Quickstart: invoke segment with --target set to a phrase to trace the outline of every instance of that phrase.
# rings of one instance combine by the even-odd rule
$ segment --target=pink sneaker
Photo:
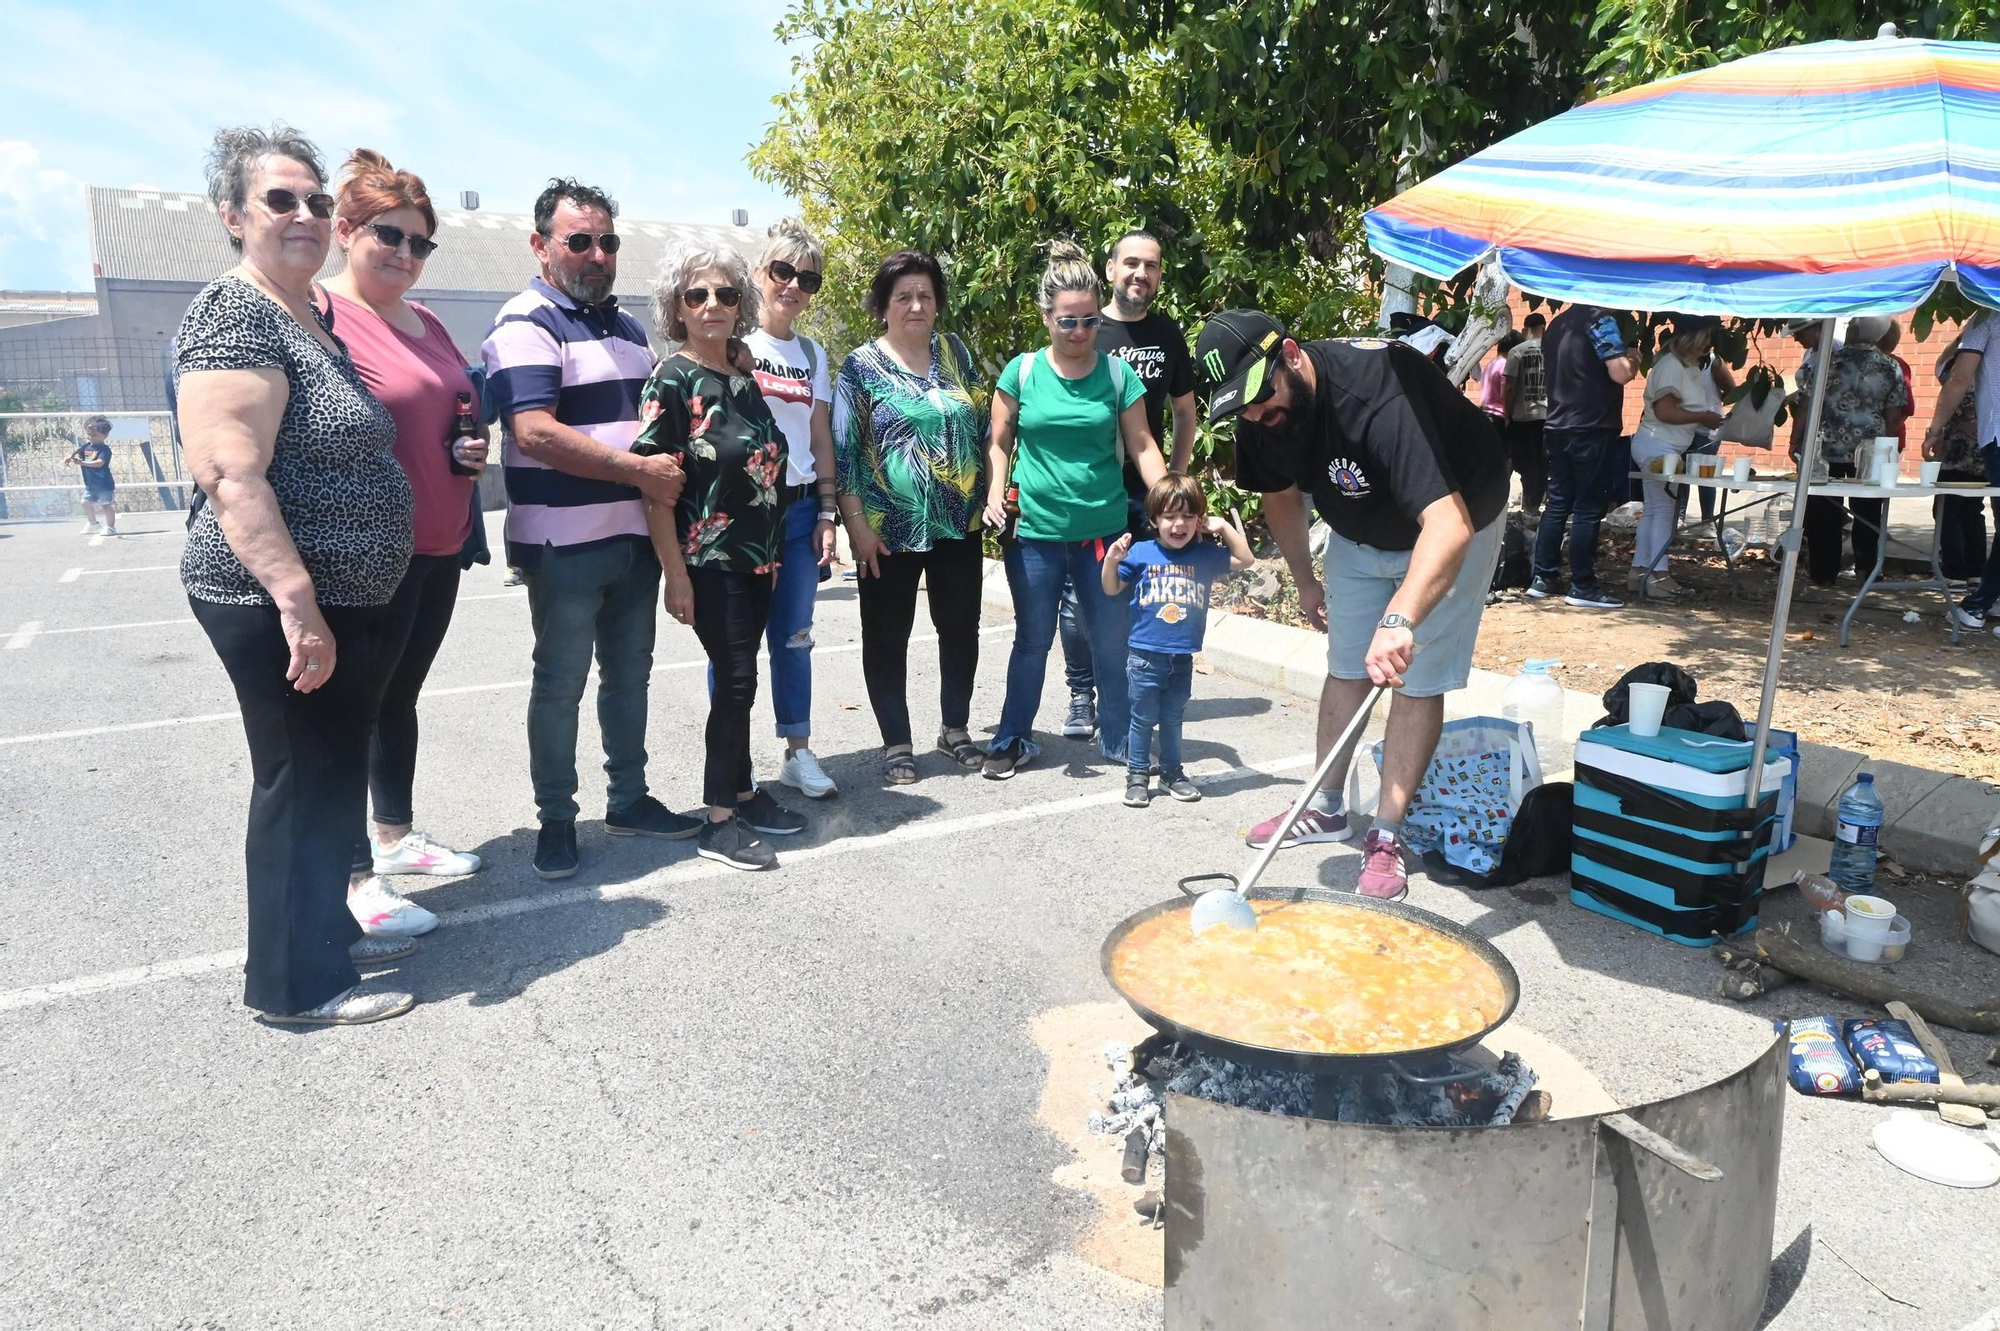
[[[1350,838],[1351,830],[1345,811],[1328,815],[1310,807],[1301,814],[1282,844],[1280,849],[1305,844],[1341,842]],[[1263,849],[1275,834],[1283,819],[1282,813],[1254,826],[1245,840],[1251,849]]]
[[[1407,873],[1404,866],[1401,844],[1395,836],[1371,829],[1363,840],[1364,864],[1357,883],[1357,892],[1361,895],[1380,900],[1398,900],[1407,892]]]

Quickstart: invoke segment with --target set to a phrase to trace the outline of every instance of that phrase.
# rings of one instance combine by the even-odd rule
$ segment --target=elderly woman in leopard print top
[[[365,938],[346,904],[351,842],[366,813],[368,735],[385,677],[387,607],[411,558],[412,490],[394,455],[393,418],[365,386],[314,294],[313,277],[329,253],[333,204],[318,151],[294,130],[229,129],[218,133],[209,162],[209,193],[243,261],[195,296],[175,339],[177,411],[186,457],[200,489],[180,567],[192,608],[231,678],[242,713],[254,774],[246,847],[248,926],[245,1003],[274,1022],[354,1025],[398,1015],[414,1003],[409,994],[366,991],[357,967],[383,963],[416,950],[409,940]]]

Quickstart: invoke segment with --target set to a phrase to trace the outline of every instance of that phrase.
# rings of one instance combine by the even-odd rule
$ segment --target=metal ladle
[[[1192,892],[1195,883],[1227,881],[1231,886],[1200,891],[1190,912],[1191,929],[1197,936],[1213,926],[1256,930],[1258,918],[1246,895],[1254,887],[1315,794],[1322,788],[1335,764],[1352,748],[1386,687],[1378,685],[1371,688],[1359,709],[1305,786],[1242,881],[1227,872],[1190,876],[1179,881],[1182,891]]]

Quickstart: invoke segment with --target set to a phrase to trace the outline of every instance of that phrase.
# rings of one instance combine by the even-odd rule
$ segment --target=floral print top
[[[779,566],[782,541],[785,441],[753,376],[717,373],[679,352],[658,362],[643,390],[640,402],[641,431],[630,451],[642,455],[662,453],[678,456],[687,478],[674,514],[683,557],[688,568],[711,567],[744,572],[767,572]]]
[[[1836,350],[1832,358],[1820,434],[1820,451],[1830,464],[1851,463],[1861,445],[1891,433],[1886,426],[1886,413],[1906,404],[1906,391],[1902,372],[1892,358],[1874,345],[1849,343]],[[1810,400],[1819,359],[1816,353],[1800,367],[1796,380],[1801,399],[1798,410],[1804,411]]]
[[[961,539],[978,530],[985,500],[986,444],[990,391],[979,383],[969,352],[956,337],[933,333],[929,371],[919,377],[888,356],[878,340],[866,343],[844,359],[835,386],[832,422],[838,489],[860,499],[864,516],[891,552],[929,551],[937,541]]]

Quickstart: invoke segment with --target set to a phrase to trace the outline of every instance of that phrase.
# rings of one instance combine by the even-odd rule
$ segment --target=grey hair
[[[1037,285],[1036,306],[1045,314],[1052,311],[1058,295],[1068,292],[1085,292],[1101,300],[1102,286],[1098,272],[1087,252],[1073,240],[1063,238],[1048,242],[1050,260]]]
[[[774,259],[803,259],[816,270],[823,269],[825,258],[824,246],[818,237],[797,217],[787,217],[771,225],[766,232],[766,241],[757,262],[757,267],[762,270]]]
[[[306,167],[323,188],[329,179],[317,147],[298,131],[278,121],[267,129],[254,126],[223,127],[216,132],[205,165],[209,198],[219,212],[226,207],[242,210],[247,206],[251,178],[259,162],[267,156],[285,156]],[[235,250],[242,250],[242,237],[231,234],[230,241]]]
[[[693,275],[710,268],[720,269],[741,294],[734,329],[735,336],[757,327],[761,296],[757,284],[752,280],[750,266],[743,253],[730,246],[713,246],[699,242],[684,242],[669,246],[653,291],[653,318],[655,331],[668,343],[680,344],[688,338],[681,299]]]

